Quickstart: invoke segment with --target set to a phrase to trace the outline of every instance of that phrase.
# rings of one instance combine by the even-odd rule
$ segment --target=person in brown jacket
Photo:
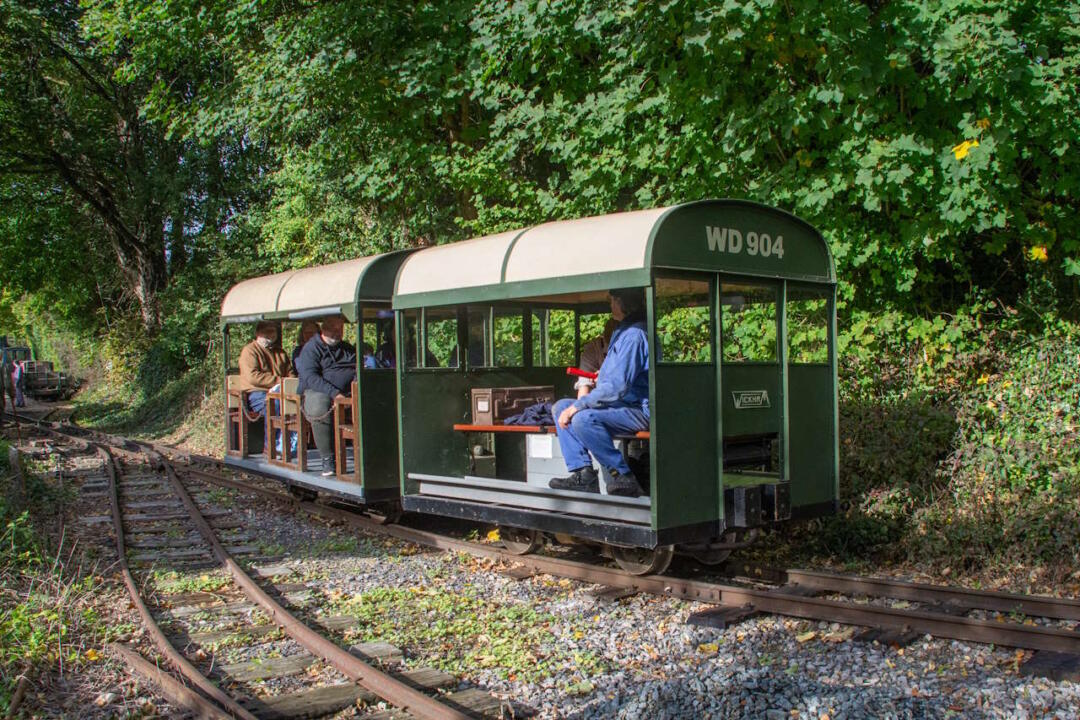
[[[265,410],[267,391],[276,385],[282,377],[289,376],[291,367],[290,359],[279,343],[279,330],[276,323],[269,321],[261,321],[256,325],[255,339],[242,348],[239,358],[240,388],[248,391],[247,397],[248,406],[252,412],[263,414]]]

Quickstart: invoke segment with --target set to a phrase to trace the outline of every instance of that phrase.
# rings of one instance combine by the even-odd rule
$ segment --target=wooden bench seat
[[[453,430],[461,432],[479,432],[512,433],[551,434],[555,434],[556,430],[554,426],[518,425],[487,425],[453,424]],[[640,431],[635,434],[616,434],[615,437],[621,439],[650,439],[650,431]]]
[[[342,394],[335,396],[332,407],[335,449],[335,472],[338,479],[345,481],[351,481],[359,484],[361,480],[360,466],[361,460],[359,437],[359,427],[358,382],[353,380],[349,397]],[[347,469],[347,445],[353,448],[353,470],[350,474]]]

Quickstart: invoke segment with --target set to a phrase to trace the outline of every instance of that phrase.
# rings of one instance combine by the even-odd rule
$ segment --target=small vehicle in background
[[[63,400],[69,398],[75,391],[77,383],[64,373],[56,371],[52,362],[33,359],[33,354],[29,346],[9,344],[7,336],[0,336],[0,367],[11,367],[17,362],[21,364],[23,375],[22,388],[25,393],[38,399],[47,400]]]

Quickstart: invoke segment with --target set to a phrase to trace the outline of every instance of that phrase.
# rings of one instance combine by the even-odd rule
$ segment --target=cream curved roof
[[[427,248],[414,254],[403,263],[398,275],[395,297],[495,286],[505,283],[576,276],[591,276],[616,271],[640,269],[645,266],[650,233],[668,207],[552,222],[528,228]]]
[[[340,262],[324,266],[308,268],[296,271],[286,282],[282,288],[277,301],[276,312],[292,312],[319,307],[347,305],[355,302],[358,282],[364,270],[372,263],[376,256],[372,256]]]
[[[328,308],[352,305],[356,300],[357,286],[366,268],[381,255],[349,260],[322,266],[284,272],[243,281],[231,288],[222,302],[221,318],[290,313],[318,308]]]
[[[284,272],[243,281],[232,287],[223,299],[221,313],[221,317],[230,317],[262,314],[275,311],[279,294],[285,284],[297,271]]]
[[[599,273],[642,268],[646,263],[646,253],[651,230],[667,207],[602,216],[546,223],[529,229],[522,233],[506,259],[504,282],[510,282]]]
[[[443,245],[430,247],[413,254],[404,263],[397,280],[396,294],[408,294],[497,284],[502,281],[503,262],[515,239],[522,234],[521,229]]]

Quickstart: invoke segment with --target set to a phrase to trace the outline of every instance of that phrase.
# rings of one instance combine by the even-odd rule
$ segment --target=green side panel
[[[790,498],[793,507],[827,502],[835,499],[834,467],[835,435],[832,408],[833,403],[831,371],[827,365],[789,365],[789,446],[791,475]]]
[[[500,479],[522,481],[526,481],[527,468],[526,451],[525,445],[527,436],[522,434],[495,433],[494,438],[494,450],[496,457],[496,477]]]
[[[360,379],[360,405],[362,441],[362,482],[365,488],[398,488],[398,441],[395,373],[391,370],[377,371],[362,371]]]
[[[662,217],[653,232],[650,261],[653,267],[708,270],[768,277],[833,281],[834,271],[828,248],[822,237],[811,225],[784,211],[750,202],[734,200],[714,200],[677,206]]]
[[[745,364],[725,364],[721,369],[722,380],[721,395],[723,406],[722,426],[725,438],[743,435],[769,433],[777,433],[781,430],[782,404],[779,367],[775,364]],[[764,390],[768,395],[768,407],[745,407],[736,410],[735,403],[736,394],[744,393],[755,394]]]
[[[401,409],[402,435],[401,455],[405,494],[416,493],[416,483],[406,479],[409,472],[462,477],[467,473],[469,465],[469,449],[466,434],[452,430],[454,424],[471,422],[471,388],[549,385],[556,387],[556,397],[571,397],[573,380],[565,374],[565,368],[515,369],[486,369],[466,372],[430,371],[406,371],[401,378]]]
[[[653,499],[655,529],[659,529],[716,520],[720,511],[718,476],[719,453],[717,443],[715,400],[716,373],[713,365],[658,365],[652,370],[655,386],[654,401],[651,407],[651,451],[654,455]]]

